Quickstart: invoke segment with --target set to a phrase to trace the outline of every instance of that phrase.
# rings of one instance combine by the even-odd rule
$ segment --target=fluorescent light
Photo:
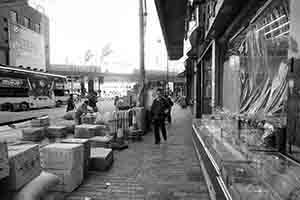
[[[273,29],[266,33],[264,34],[266,35],[279,29],[289,24],[290,22],[289,21]]]
[[[269,26],[283,18],[287,16],[286,15],[282,15],[282,16],[274,20],[268,24],[262,27],[255,32],[259,32],[264,29],[268,26]]]

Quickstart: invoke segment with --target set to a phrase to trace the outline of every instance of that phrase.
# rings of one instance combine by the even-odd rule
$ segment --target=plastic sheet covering
[[[287,56],[287,37],[275,39],[265,39],[260,33],[255,30],[247,32],[244,45],[246,50],[244,55],[236,56],[230,56],[229,60],[224,63],[224,74],[223,78],[224,84],[223,88],[224,98],[223,97],[224,103],[233,113],[238,111],[242,114],[255,115],[259,114],[266,115],[272,115],[282,111],[287,92],[287,75],[288,71]]]

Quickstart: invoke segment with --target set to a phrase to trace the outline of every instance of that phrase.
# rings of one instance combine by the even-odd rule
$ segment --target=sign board
[[[26,80],[24,79],[13,78],[7,77],[0,77],[0,87],[13,88],[22,88],[27,87]]]
[[[21,65],[25,67],[37,68],[38,70],[43,69],[45,71],[46,67],[45,48],[43,35],[37,33],[33,31],[18,24],[11,23],[9,26],[9,44],[10,48],[9,55],[9,64],[13,66],[19,66]]]

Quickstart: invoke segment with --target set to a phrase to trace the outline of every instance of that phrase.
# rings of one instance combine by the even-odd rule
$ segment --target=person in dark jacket
[[[154,100],[151,107],[151,114],[154,127],[155,143],[155,144],[159,144],[161,139],[160,136],[160,130],[161,130],[163,138],[166,142],[167,138],[167,134],[165,126],[165,117],[167,113],[168,108],[168,104],[165,98],[163,97],[161,89],[157,89],[157,96]]]
[[[167,116],[166,117],[169,124],[171,124],[172,120],[171,115],[171,111],[174,104],[170,96],[168,95],[166,95],[166,99],[168,106]]]
[[[73,94],[70,94],[70,96],[68,100],[67,101],[67,107],[66,112],[71,111],[75,109],[75,105],[74,101]]]
[[[97,104],[98,100],[97,93],[95,92],[90,92],[87,98],[88,98],[88,106],[92,107],[94,112],[97,112],[98,111]]]

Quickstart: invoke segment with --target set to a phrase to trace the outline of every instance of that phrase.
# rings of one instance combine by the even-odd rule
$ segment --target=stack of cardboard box
[[[74,190],[82,183],[83,179],[84,148],[82,144],[55,143],[53,143],[44,147],[41,151],[42,163],[42,167],[47,171],[56,175],[60,178],[60,183],[50,190],[55,191],[71,192]]]
[[[40,160],[39,147],[38,145],[26,144],[22,144],[20,145],[16,145],[8,146],[8,153],[10,169],[9,175],[6,179],[8,189],[11,190],[16,191],[23,187],[24,185],[28,183],[40,174],[42,169],[41,170]]]
[[[68,127],[66,126],[50,126],[46,128],[46,133],[47,137],[52,138],[60,138],[65,137],[68,133]]]
[[[0,174],[0,179],[2,179],[9,176],[9,164],[8,153],[7,144],[4,142],[0,142],[0,169],[1,167]]]
[[[103,132],[103,126],[101,125],[93,125],[87,124],[83,124],[81,125],[76,125],[75,128],[75,135],[73,135],[77,138],[91,138],[95,136],[101,132],[102,130]]]
[[[31,126],[34,127],[46,127],[50,125],[50,120],[48,116],[44,116],[36,119],[31,120]]]
[[[47,127],[50,125],[50,120],[48,116],[44,116],[39,118],[31,120],[31,126],[32,127],[23,129],[22,132],[23,140],[36,142],[40,141],[44,139],[46,134],[45,129]]]

